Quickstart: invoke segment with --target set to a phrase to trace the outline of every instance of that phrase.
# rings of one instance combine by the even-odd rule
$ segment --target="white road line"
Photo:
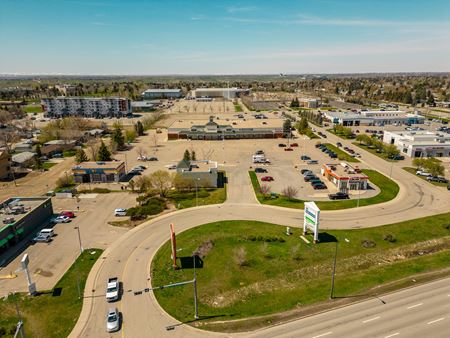
[[[385,338],[388,338],[399,335],[399,332],[392,334],[388,336],[385,336]]]
[[[431,324],[441,321],[445,319],[444,317],[428,322],[427,324]]]
[[[407,307],[407,309],[410,309],[423,305],[423,303],[420,303]]]
[[[379,316],[369,319],[366,320],[362,322],[364,323],[371,322],[372,321],[380,318],[380,316]]]
[[[330,330],[329,332],[327,332],[323,334],[315,336],[312,338],[317,338],[322,337],[328,335],[332,333]]]

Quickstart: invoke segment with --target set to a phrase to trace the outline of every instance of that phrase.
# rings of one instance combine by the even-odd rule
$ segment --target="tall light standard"
[[[196,207],[198,207],[198,182],[200,179],[201,178],[197,178],[196,180],[195,178],[196,193]]]
[[[74,227],[74,229],[76,229],[78,233],[79,245],[80,249],[80,253],[81,255],[83,253],[83,249],[81,239],[80,230],[78,226]]]
[[[16,312],[18,317],[18,322],[16,327],[16,331],[14,337],[17,337],[19,332],[22,338],[25,338],[25,333],[23,327],[23,320],[20,311],[19,306],[17,300],[15,296],[15,292],[10,292],[9,295],[12,295],[14,303],[15,303]]]
[[[336,264],[338,248],[338,241],[336,240],[335,254],[334,255],[332,273],[331,286],[330,295],[330,299],[333,299],[334,297],[333,292],[334,294],[334,284],[335,278]]]
[[[193,255],[193,259],[194,277],[193,283],[194,289],[194,297],[195,315],[195,319],[197,320],[199,319],[198,310],[197,290],[197,286],[196,271],[196,255]]]

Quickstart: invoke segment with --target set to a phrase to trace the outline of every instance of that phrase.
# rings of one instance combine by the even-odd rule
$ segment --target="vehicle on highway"
[[[444,183],[448,183],[448,180],[446,178],[439,176],[428,176],[425,178],[429,181],[434,182]]]
[[[267,181],[271,182],[269,181],[274,181],[273,177],[271,176],[265,176],[261,178],[261,181]]]
[[[299,158],[302,160],[306,161],[307,160],[311,160],[311,158],[310,157],[306,155],[303,155]]]
[[[340,192],[338,192],[334,194],[330,194],[328,195],[329,199],[333,200],[348,199],[349,199],[349,195],[346,193]]]
[[[116,210],[115,208],[114,215],[117,216],[126,216],[127,210],[128,209],[121,208],[117,208]]]
[[[292,151],[294,150],[290,147],[286,147],[288,148],[284,148],[284,151]]]
[[[63,211],[58,215],[61,216],[65,216],[70,218],[74,218],[75,216],[75,214],[73,212],[69,211]]]
[[[264,168],[258,168],[260,167],[254,169],[255,173],[267,173],[268,171],[268,170]]]
[[[423,176],[433,176],[429,173],[421,170],[417,170],[419,171],[416,171],[416,175]]]
[[[117,277],[112,277],[107,280],[106,297],[107,302],[111,302],[115,301],[119,299],[119,285],[120,287],[119,281]]]
[[[47,243],[51,241],[52,239],[50,235],[49,234],[45,234],[39,233],[31,240],[36,243],[39,242],[43,242]]]
[[[71,221],[69,217],[65,216],[58,216],[51,221],[54,223],[67,223]]]
[[[120,327],[120,316],[117,308],[110,308],[107,314],[107,318],[106,329],[109,333],[118,331]]]

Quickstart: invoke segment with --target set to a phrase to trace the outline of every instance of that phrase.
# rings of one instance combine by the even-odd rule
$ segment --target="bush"
[[[361,243],[362,247],[367,248],[372,248],[376,246],[376,243],[370,240],[365,240],[361,241]]]
[[[396,240],[395,236],[391,234],[388,234],[383,237],[384,240],[392,243],[396,242]]]
[[[165,208],[166,205],[164,199],[156,197],[152,198],[150,198],[145,204],[131,208],[127,210],[127,216],[129,216],[133,219],[140,219],[144,218],[149,215],[153,215],[161,213]]]

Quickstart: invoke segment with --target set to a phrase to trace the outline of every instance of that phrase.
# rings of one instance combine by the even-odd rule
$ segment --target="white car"
[[[51,235],[47,234],[38,233],[32,240],[34,242],[43,242],[47,243],[51,241],[52,240]]]
[[[119,209],[115,209],[114,214],[116,216],[126,216],[127,210],[128,209],[121,208],[117,208]]]
[[[110,308],[108,311],[107,315],[107,319],[106,328],[107,332],[115,332],[119,330],[120,328],[120,316],[118,311],[117,308]]]
[[[171,164],[173,165],[166,165],[165,167],[170,170],[174,170],[178,167],[177,166],[176,164]]]
[[[67,223],[71,221],[69,217],[65,216],[59,216],[53,219],[54,224],[55,223]]]
[[[417,172],[416,170],[416,175],[423,176],[431,176],[431,174],[424,171],[418,170]]]

